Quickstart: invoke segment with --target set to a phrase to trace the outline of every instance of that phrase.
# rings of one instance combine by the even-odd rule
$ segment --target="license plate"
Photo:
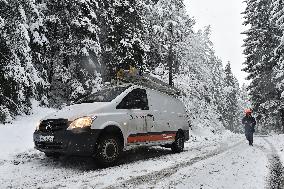
[[[39,136],[39,141],[42,142],[53,142],[54,138],[54,136]]]

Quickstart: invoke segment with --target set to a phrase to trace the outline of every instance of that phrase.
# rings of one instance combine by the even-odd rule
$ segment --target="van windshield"
[[[104,89],[95,93],[89,95],[77,101],[76,104],[85,103],[102,102],[110,102],[123,92],[128,88],[131,86],[118,86],[120,87],[115,87]]]

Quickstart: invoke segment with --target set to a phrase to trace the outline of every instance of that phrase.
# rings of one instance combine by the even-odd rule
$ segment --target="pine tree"
[[[182,70],[178,75],[175,82],[179,85],[184,86],[187,96],[184,100],[184,102],[190,114],[192,125],[201,125],[209,128],[213,132],[222,130],[226,124],[222,114],[226,106],[224,99],[225,99],[225,94],[224,87],[225,83],[224,79],[225,77],[222,63],[215,55],[212,42],[210,40],[210,26],[203,31],[199,31],[196,33],[189,33],[184,40],[183,45],[179,46],[183,52],[180,61],[181,61],[180,70]]]
[[[240,121],[239,112],[239,108],[240,108],[238,103],[239,97],[239,85],[236,78],[232,74],[230,62],[229,61],[225,68],[225,79],[224,77],[225,83],[225,88],[224,88],[226,97],[225,99],[226,103],[226,107],[223,112],[224,118],[227,124],[227,128],[232,131],[239,131]]]
[[[194,21],[187,15],[184,4],[182,0],[173,0],[169,1],[161,0],[156,3],[151,3],[146,12],[145,18],[147,25],[147,32],[145,37],[149,50],[147,53],[147,64],[151,70],[156,67],[162,63],[169,71],[169,66],[172,64],[173,73],[177,73],[179,71],[179,67],[181,63],[181,58],[183,54],[184,39],[192,33],[192,28]],[[171,62],[171,64],[168,63]]]
[[[104,25],[103,29],[104,35],[100,38],[104,41],[101,41],[102,45],[102,51],[103,61],[106,65],[107,69],[107,73],[105,73],[107,80],[115,77],[117,72],[120,68],[125,69],[129,69],[130,66],[136,67],[137,69],[142,70],[144,62],[144,43],[142,38],[143,30],[142,19],[139,13],[141,6],[137,0],[133,1],[126,0],[116,0],[108,1],[104,0],[102,4],[104,14],[100,18],[100,19]]]
[[[100,80],[95,68],[98,63],[99,59],[100,45],[98,41],[98,34],[99,30],[95,11],[98,8],[96,2],[86,1],[79,2],[77,1],[47,1],[44,13],[47,17],[44,24],[47,31],[45,34],[48,40],[47,55],[48,62],[46,66],[46,69],[50,85],[49,94],[48,94],[52,104],[60,104],[69,102],[76,99],[85,94],[95,90]]]
[[[37,96],[36,86],[41,84],[43,81],[39,76],[38,72],[32,63],[31,50],[29,45],[30,41],[28,19],[24,8],[28,3],[24,1],[0,1],[0,6],[1,28],[0,32],[1,48],[0,82],[1,108],[5,115],[0,116],[0,117],[4,118],[0,121],[6,120],[16,115],[29,112],[31,104],[29,99]]]
[[[279,44],[275,50],[274,57],[275,61],[277,61],[277,65],[273,68],[273,81],[275,84],[278,91],[278,98],[276,98],[276,102],[277,106],[276,110],[281,118],[282,130],[284,133],[284,54],[283,56],[284,50],[284,4],[283,0],[277,0],[272,3],[272,5],[271,22],[274,23],[277,28],[281,33],[277,32],[279,43],[277,44]]]
[[[244,13],[246,21],[243,23],[251,28],[247,31],[243,33],[247,35],[244,46],[245,48],[244,53],[246,57],[244,72],[245,71],[249,73],[248,79],[252,81],[249,87],[252,100],[252,104],[255,111],[258,115],[258,120],[262,120],[261,122],[266,128],[271,130],[274,125],[275,128],[279,127],[278,121],[273,121],[277,119],[278,115],[275,114],[275,110],[278,105],[276,102],[279,95],[279,93],[273,80],[273,70],[277,62],[274,57],[274,51],[279,42],[279,29],[270,21],[272,6],[271,7],[272,0],[247,0],[247,7]]]

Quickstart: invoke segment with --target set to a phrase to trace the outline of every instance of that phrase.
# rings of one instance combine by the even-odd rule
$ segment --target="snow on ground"
[[[32,101],[32,104],[33,110],[30,115],[26,116],[19,116],[10,124],[0,124],[0,150],[1,148],[0,159],[2,159],[6,158],[10,155],[14,155],[18,153],[28,151],[26,150],[32,149],[34,145],[33,142],[33,137],[32,133],[33,133],[36,127],[37,122],[46,115],[55,111],[54,109],[39,107],[37,101]]]
[[[266,176],[268,172],[268,161],[266,156],[266,152],[263,151],[263,145],[268,145],[263,142],[261,138],[256,138],[256,144],[253,148],[244,142],[229,150],[225,152],[213,157],[203,161],[198,162],[192,166],[183,168],[169,178],[165,180],[161,180],[156,187],[159,188],[167,188],[167,186],[171,186],[175,188],[201,188],[205,189],[218,188],[237,188],[235,189],[244,188],[253,188],[258,189],[263,188],[266,184]]]
[[[57,160],[46,158],[43,153],[38,152],[35,150],[30,150],[12,157],[8,160],[3,161],[0,165],[0,182],[2,186],[1,188],[58,188],[102,188],[106,187],[117,188],[122,188],[127,187],[128,180],[134,179],[134,186],[137,181],[137,185],[143,183],[144,179],[139,180],[139,177],[145,175],[154,173],[154,177],[151,177],[155,180],[155,173],[167,168],[175,167],[197,157],[202,157],[206,154],[212,151],[218,151],[233,145],[240,140],[239,137],[229,136],[231,137],[220,137],[218,141],[216,137],[213,141],[208,140],[190,143],[187,143],[185,152],[178,154],[172,154],[170,150],[160,148],[140,149],[125,153],[121,162],[121,165],[105,169],[98,169],[95,164],[91,159],[71,158],[65,158]]]
[[[270,136],[266,139],[271,142],[271,143],[275,148],[277,152],[278,156],[279,155],[282,162],[284,165],[284,136],[283,134],[281,135],[276,135]]]
[[[215,134],[210,131],[193,131],[191,139],[185,144],[185,151],[179,154],[172,154],[170,150],[159,147],[145,148],[129,151],[124,153],[119,166],[112,167],[104,169],[99,169],[96,164],[91,158],[69,157],[62,157],[58,159],[47,158],[44,154],[38,151],[33,148],[32,134],[35,128],[36,122],[46,115],[55,110],[37,107],[32,115],[19,117],[12,124],[4,125],[0,125],[0,188],[147,188],[151,187],[156,188],[259,188],[271,187],[271,184],[283,177],[282,172],[283,165],[277,161],[278,154],[283,159],[283,149],[284,139],[283,135],[266,137],[256,137],[254,147],[249,146],[245,140],[243,135],[237,135],[230,132],[224,132],[220,134]],[[282,181],[275,185],[272,186],[281,186]],[[38,105],[34,102],[34,106]],[[273,173],[277,173],[272,177]]]

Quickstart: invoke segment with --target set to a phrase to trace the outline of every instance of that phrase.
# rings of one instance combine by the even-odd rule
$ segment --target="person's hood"
[[[70,121],[72,121],[78,118],[85,116],[90,116],[100,109],[102,107],[110,103],[108,102],[95,102],[93,103],[86,103],[78,104],[67,106],[60,110],[45,117],[44,120],[49,119],[67,119]]]

